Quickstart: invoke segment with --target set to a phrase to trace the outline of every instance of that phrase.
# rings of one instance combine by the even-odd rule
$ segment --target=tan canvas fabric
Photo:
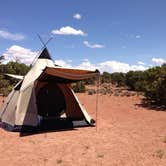
[[[31,69],[23,79],[23,81],[21,81],[17,84],[22,87],[20,89],[15,88],[9,95],[0,110],[0,120],[9,124],[13,126],[17,125],[21,126],[24,125],[33,126],[37,126],[38,122],[37,116],[38,116],[37,104],[36,99],[36,95],[40,88],[46,84],[47,83],[49,84],[49,82],[44,82],[42,79],[43,79],[45,75],[50,75],[55,77],[55,78],[59,77],[60,78],[74,80],[80,80],[89,78],[98,74],[98,71],[92,71],[76,69],[70,69],[58,67],[55,66],[52,60],[47,57],[45,60],[43,57],[40,59],[38,59]],[[61,83],[62,84],[58,84],[58,85],[62,91],[65,97],[66,105],[66,113],[67,117],[70,117],[78,119],[84,119],[91,124],[91,118],[81,104],[72,90],[67,84]]]
[[[17,106],[17,103],[19,95],[19,90],[18,86],[20,86],[22,81],[19,81],[15,86],[8,96],[5,100],[5,101],[1,107],[0,110],[0,118],[2,122],[5,122],[11,125],[14,125],[15,123],[15,114]]]
[[[91,121],[92,119],[89,115],[85,109],[79,101],[77,97],[71,88],[65,84],[59,84],[59,86],[63,92],[65,96],[66,102],[66,113],[68,117],[84,119],[85,118],[91,125]]]
[[[73,90],[71,88],[71,91],[80,108],[85,118],[89,123],[90,125],[91,123],[91,121],[92,119],[89,115],[85,109],[79,101]]]
[[[18,79],[18,80],[22,80],[23,78],[23,76],[11,74],[4,74],[7,76]]]
[[[54,67],[55,68],[48,67],[48,69],[47,67],[43,73],[43,74],[47,73],[46,74],[62,78],[74,80],[81,80],[89,78],[97,75],[98,72],[85,70],[73,69],[58,68]]]
[[[7,98],[5,100],[0,109],[0,117],[2,120],[2,117],[5,112],[5,110],[10,100],[14,93],[14,88],[9,94]]]
[[[19,95],[19,91],[15,91],[13,94],[13,95],[7,106],[5,110],[5,114],[3,114],[2,119],[3,117],[3,122],[5,122],[11,125],[14,125],[15,123],[15,113],[17,105],[17,100]]]
[[[29,102],[26,112],[23,123],[22,125],[26,125],[37,126],[38,122],[38,115],[36,101],[35,86],[32,88],[32,91]]]
[[[41,74],[46,67],[54,67],[54,64],[52,60],[48,59],[38,59],[34,65],[24,78],[24,79],[21,89],[22,90],[29,86],[29,84],[32,84]]]
[[[71,89],[65,84],[58,84],[58,85],[62,91],[65,97],[66,103],[66,113],[67,117],[82,119],[84,118],[84,116],[81,109],[80,109],[79,105],[77,101],[72,93]]]
[[[34,84],[33,82],[30,86],[25,89],[20,91],[20,94],[18,99],[18,103],[16,111],[16,117],[15,124],[18,125],[23,125],[24,123],[24,121],[26,114],[27,113],[30,102],[30,101],[32,94],[34,86]],[[31,110],[32,112],[34,111],[32,110]]]

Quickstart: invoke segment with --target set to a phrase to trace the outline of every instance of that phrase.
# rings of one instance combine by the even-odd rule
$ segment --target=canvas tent
[[[70,84],[77,81],[84,80],[99,74],[99,71],[93,71],[76,69],[64,68],[54,65],[54,64],[46,47],[41,52],[38,58],[30,70],[23,78],[10,75],[20,80],[8,96],[3,104],[0,109],[0,119],[1,123],[5,124],[9,130],[13,130],[19,127],[27,126],[31,126],[36,127],[39,125],[39,117],[60,119],[64,115],[65,119],[69,119],[72,121],[83,121],[89,125],[93,125],[94,121],[88,114],[81,104],[71,88]]]

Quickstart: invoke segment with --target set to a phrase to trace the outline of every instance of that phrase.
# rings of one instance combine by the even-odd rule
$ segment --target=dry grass
[[[158,157],[158,158],[162,159],[164,155],[164,150],[160,149],[159,149],[155,151],[154,156]]]

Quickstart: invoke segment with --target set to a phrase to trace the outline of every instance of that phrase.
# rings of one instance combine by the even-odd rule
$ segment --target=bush
[[[145,71],[147,78],[145,86],[145,96],[148,101],[153,104],[160,106],[166,106],[166,74],[166,66],[165,64],[160,67],[156,67]]]
[[[107,72],[103,72],[103,74],[101,76],[101,83],[111,83],[111,74]]]
[[[8,73],[9,74],[24,75],[29,71],[30,67],[25,65],[26,64],[15,62],[10,62],[6,64],[0,64],[0,93],[4,94],[5,96],[8,95],[8,94],[11,90],[14,85],[19,81],[17,80],[16,79],[5,76],[4,74]]]
[[[130,71],[125,74],[123,73],[113,73],[111,74],[107,72],[104,72],[102,76],[102,83],[110,83],[115,84],[118,86],[126,86],[131,90],[143,93],[145,97],[145,101],[155,105],[157,106],[166,107],[166,64],[163,64],[161,67],[159,66],[151,68],[145,71]],[[106,94],[108,90],[107,88],[105,93],[105,91],[101,93]],[[114,94],[117,95],[119,94]]]
[[[89,89],[88,91],[88,95],[91,95],[96,94],[96,91],[93,89]]]
[[[118,86],[124,86],[125,85],[126,77],[124,73],[120,73],[116,72],[114,73],[112,73],[111,76],[111,83],[116,84]]]
[[[129,71],[126,75],[126,80],[125,82],[128,87],[132,90],[139,91],[143,91],[144,89],[144,84],[146,79],[145,74],[143,71]]]
[[[91,77],[93,78],[90,78],[84,81],[85,84],[88,85],[95,85],[97,80],[96,81],[96,77]]]
[[[80,81],[72,85],[72,90],[73,88],[74,92],[80,93],[84,93],[86,90],[85,85],[83,81]]]

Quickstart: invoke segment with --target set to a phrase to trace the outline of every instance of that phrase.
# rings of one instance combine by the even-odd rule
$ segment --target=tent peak
[[[39,59],[51,59],[52,61],[52,59],[49,53],[47,48],[45,47],[42,51],[38,58]]]

